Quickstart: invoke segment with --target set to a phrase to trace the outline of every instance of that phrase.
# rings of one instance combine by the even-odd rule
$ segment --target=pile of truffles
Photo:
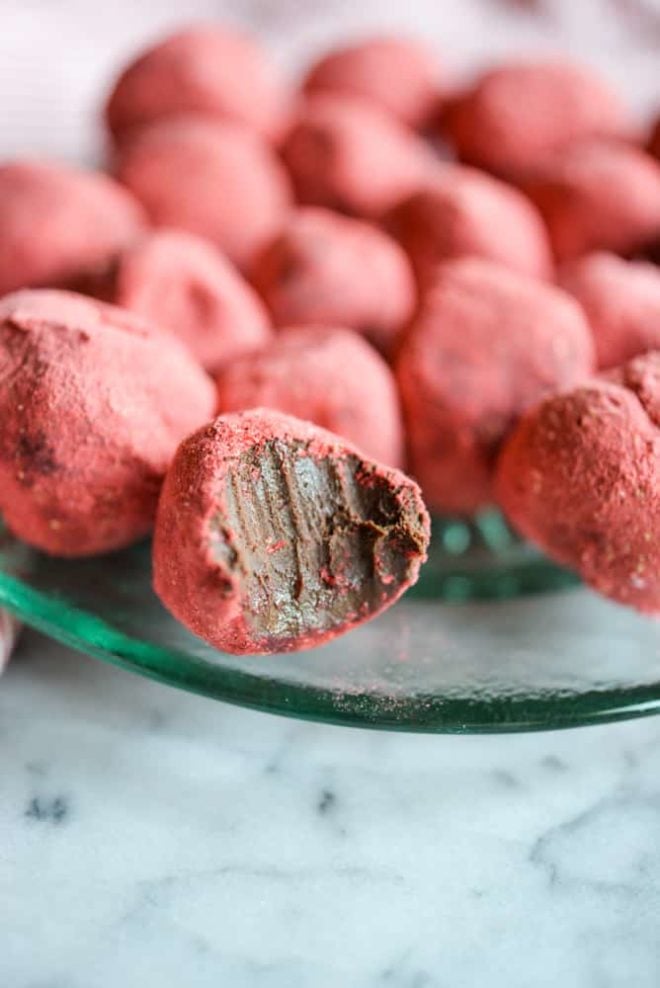
[[[590,68],[564,60],[511,60],[459,86],[422,43],[390,37],[365,39],[323,54],[294,90],[256,40],[227,27],[207,25],[179,31],[140,54],[117,78],[105,106],[109,167],[98,173],[33,159],[0,163],[0,509],[10,531],[47,554],[76,557],[118,550],[153,532],[154,589],[174,616],[213,646],[236,653],[263,654],[317,646],[379,614],[415,583],[431,535],[428,512],[466,517],[498,504],[516,529],[607,596],[648,613],[660,613],[660,269],[660,121],[643,131],[614,91]]]

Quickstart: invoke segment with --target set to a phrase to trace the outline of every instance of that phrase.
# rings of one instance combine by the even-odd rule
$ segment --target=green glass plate
[[[383,617],[318,650],[263,658],[237,657],[213,651],[167,615],[150,588],[149,544],[93,560],[61,561],[35,553],[0,529],[0,603],[51,636],[99,658],[181,688],[266,711],[344,725],[425,732],[504,732],[567,727],[638,716],[660,710],[660,624],[597,597],[512,535],[498,515],[490,513],[471,525],[454,521],[436,521],[431,556],[417,587]]]

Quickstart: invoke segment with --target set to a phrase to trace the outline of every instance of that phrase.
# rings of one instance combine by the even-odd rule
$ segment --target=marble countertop
[[[309,724],[251,712],[173,690],[79,656],[28,631],[0,686],[0,724],[3,763],[0,787],[0,984],[5,988],[180,988],[473,988],[492,985],[514,988],[658,988],[660,976],[660,718],[558,733],[494,737],[397,735]]]
[[[656,988],[660,982],[660,719],[562,733],[504,737],[441,737],[383,734],[305,724],[250,712],[178,692],[102,665],[27,632],[0,683],[0,988],[390,988],[621,988]],[[119,56],[182,19],[229,14],[266,34],[284,61],[296,67],[336,37],[351,31],[401,27],[426,34],[456,73],[510,51],[559,49],[583,56],[605,70],[643,114],[657,99],[660,0],[409,0],[404,5],[378,0],[155,0],[93,5],[86,0],[2,0],[0,83],[4,95],[0,153],[47,153],[77,160],[98,155],[97,105]]]

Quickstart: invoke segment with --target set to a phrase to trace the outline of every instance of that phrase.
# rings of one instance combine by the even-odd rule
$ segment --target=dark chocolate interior
[[[320,458],[311,456],[304,443],[273,440],[252,449],[240,457],[228,478],[224,497],[226,509],[214,524],[214,551],[225,566],[240,575],[245,619],[256,637],[282,650],[302,636],[322,637],[324,632],[360,619],[378,609],[406,581],[425,544],[423,525],[412,497],[397,498],[391,482],[355,455]]]

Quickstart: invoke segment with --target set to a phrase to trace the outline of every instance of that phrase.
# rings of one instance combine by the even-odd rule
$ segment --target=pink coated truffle
[[[411,473],[418,479],[429,507],[440,512],[469,515],[493,502],[492,479],[495,459],[502,441],[522,412],[549,392],[574,385],[593,370],[594,361],[593,344],[586,320],[576,301],[559,289],[508,270],[484,259],[468,258],[449,262],[438,268],[435,282],[422,300],[419,312],[402,343],[396,367],[408,439]]]
[[[433,278],[438,263],[458,257],[472,255],[496,261],[521,273],[546,280],[553,274],[552,255],[545,227],[538,211],[521,192],[499,180],[469,167],[457,165],[444,165],[438,168],[433,179],[397,205],[385,218],[386,227],[408,253],[421,285]]]
[[[201,365],[212,371],[228,360],[265,345],[272,336],[269,316],[258,295],[216,248],[208,241],[182,231],[162,229],[146,235],[118,253],[108,267],[79,287],[101,299],[137,313],[154,325],[173,332],[185,343]]]
[[[70,292],[26,290],[0,300],[0,422],[0,509],[9,528],[21,539],[53,555],[86,556],[123,547],[150,532],[161,484],[178,443],[212,416],[216,402],[213,385],[179,341],[147,325],[136,315]]]
[[[496,486],[499,502],[514,526],[555,560],[577,570],[585,581],[602,594],[647,613],[660,614],[660,351],[639,356],[601,380],[596,379],[559,395],[552,396],[526,413],[504,447],[499,461]]]
[[[302,108],[283,146],[283,156],[291,174],[298,199],[303,204],[326,206],[349,214],[376,219],[402,198],[412,192],[433,168],[433,157],[423,140],[392,117],[369,102],[358,98],[320,94],[310,98]]]
[[[525,189],[540,210],[545,220],[556,257],[561,261],[573,259],[594,250],[605,250],[628,255],[660,239],[660,164],[637,148],[616,143],[590,142],[570,147],[525,185]]]
[[[252,281],[268,307],[277,325],[318,324],[346,326],[362,333],[383,352],[390,351],[401,329],[411,316],[416,302],[416,289],[409,261],[400,246],[385,233],[368,223],[316,207],[303,207],[292,213],[281,231],[256,259],[251,274]]]
[[[190,113],[207,116],[213,119],[243,124],[269,139],[279,137],[288,118],[290,97],[267,52],[252,38],[242,32],[215,25],[201,25],[177,32],[146,50],[122,72],[113,89],[106,108],[107,123],[115,139],[121,139],[142,126],[164,118]]]
[[[442,128],[463,161],[507,178],[519,178],[544,165],[549,158],[564,150],[576,141],[588,138],[624,136],[631,129],[619,97],[595,72],[584,66],[566,61],[545,62],[522,62],[500,66],[483,74],[470,89],[453,99],[444,116]]]
[[[426,125],[438,107],[440,94],[438,65],[432,53],[421,43],[408,38],[394,37],[375,37],[340,47],[323,56],[310,70],[303,84],[307,93],[327,92],[367,99],[413,128],[420,128]]]
[[[561,273],[560,282],[580,303],[588,318],[594,337],[598,366],[604,369],[614,367],[646,351],[660,348],[660,272],[654,265],[641,261],[627,261],[608,253],[593,253],[565,266]]]
[[[272,411],[258,410],[220,417],[182,442],[168,473],[160,500],[153,544],[154,587],[163,602],[176,618],[214,647],[238,654],[266,654],[295,651],[320,645],[376,616],[394,603],[417,578],[429,541],[429,520],[416,483],[398,471],[371,462],[351,444],[313,425]]]
[[[116,165],[117,176],[143,204],[155,226],[177,227],[211,240],[240,267],[247,266],[257,252],[280,228],[290,205],[290,190],[286,174],[272,150],[257,136],[239,125],[228,123],[211,123],[203,119],[188,117],[161,121],[143,129],[119,149]]]
[[[392,371],[375,350],[352,330],[316,327],[300,327],[281,331],[269,347],[226,364],[217,379],[219,413],[232,412],[258,407],[271,408],[312,422],[347,439],[377,461],[399,468],[403,460],[403,431],[397,391]]]
[[[136,237],[146,223],[146,217],[140,205],[130,192],[105,175],[59,164],[30,161],[14,161],[0,165],[0,295],[23,287],[59,285],[105,262],[116,251]]]

